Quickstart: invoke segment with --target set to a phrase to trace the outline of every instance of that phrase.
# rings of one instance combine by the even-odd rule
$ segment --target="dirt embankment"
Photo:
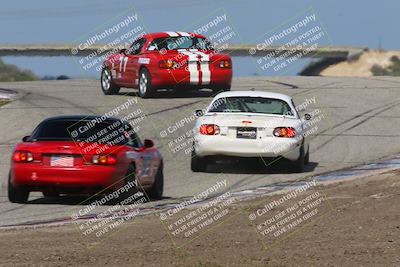
[[[336,64],[333,64],[325,68],[319,72],[319,75],[322,76],[361,77],[367,77],[374,76],[371,70],[373,66],[378,66],[382,68],[387,68],[392,64],[391,59],[394,56],[400,57],[400,52],[394,51],[377,51],[371,50],[363,53],[358,58],[351,60],[343,61]]]
[[[390,172],[376,177],[364,178],[312,189],[324,196],[324,201],[318,205],[320,214],[309,218],[307,222],[294,227],[292,232],[277,238],[264,238],[258,231],[256,226],[249,219],[249,215],[275,200],[279,200],[283,195],[266,197],[250,201],[232,204],[231,210],[236,214],[200,237],[179,248],[172,242],[167,228],[163,227],[159,217],[154,215],[137,218],[133,221],[120,226],[118,231],[94,243],[89,242],[72,226],[0,232],[0,264],[6,266],[24,264],[51,265],[62,266],[66,265],[155,266],[400,266],[400,172]],[[293,199],[271,211],[277,214],[288,207],[293,209]]]

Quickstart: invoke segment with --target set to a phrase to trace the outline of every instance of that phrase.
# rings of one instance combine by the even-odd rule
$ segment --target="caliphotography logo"
[[[256,60],[256,63],[263,72],[271,71],[276,74],[280,73],[284,74],[291,68],[300,63],[301,59],[308,57],[319,57],[318,50],[322,46],[330,46],[330,41],[329,36],[325,30],[316,12],[313,8],[309,8],[304,12],[290,19],[286,22],[273,30],[266,33],[263,40],[259,41],[255,46],[250,48],[248,52],[251,56],[259,55]]]

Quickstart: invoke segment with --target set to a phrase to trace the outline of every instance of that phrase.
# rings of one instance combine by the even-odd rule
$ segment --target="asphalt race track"
[[[314,102],[307,107],[307,112],[318,110],[324,114],[323,118],[316,123],[317,131],[312,135],[310,161],[307,172],[302,174],[287,173],[281,168],[265,166],[256,162],[243,162],[239,164],[227,164],[223,163],[210,167],[206,173],[191,173],[190,168],[190,155],[183,152],[189,145],[179,138],[192,128],[193,122],[178,123],[183,119],[191,116],[194,110],[203,108],[210,102],[212,94],[207,91],[195,93],[160,93],[156,99],[138,99],[137,105],[146,115],[146,119],[140,122],[139,136],[154,139],[164,156],[165,192],[166,201],[192,196],[203,191],[222,179],[228,181],[226,190],[235,191],[254,188],[276,183],[300,179],[304,177],[360,164],[396,154],[400,151],[400,79],[392,77],[352,78],[292,77],[272,78],[268,77],[235,78],[232,90],[247,90],[251,88],[279,92],[293,96],[296,104]],[[76,202],[65,196],[57,200],[44,199],[40,193],[31,193],[30,202],[24,205],[12,204],[8,202],[6,189],[10,158],[14,145],[31,132],[36,125],[46,117],[65,114],[103,114],[126,102],[127,98],[136,96],[134,90],[122,89],[120,95],[112,96],[103,96],[98,80],[70,80],[66,81],[50,81],[7,83],[0,83],[0,88],[14,90],[19,93],[18,99],[0,108],[0,157],[2,186],[0,197],[0,226],[70,216]],[[126,109],[120,116],[130,113]],[[183,144],[180,150],[175,147],[179,144]]]

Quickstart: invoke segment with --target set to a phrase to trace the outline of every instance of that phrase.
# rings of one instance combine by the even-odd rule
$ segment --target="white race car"
[[[191,163],[191,169],[195,172],[205,171],[208,164],[222,158],[241,157],[250,158],[254,157],[271,158],[283,158],[289,161],[291,169],[296,172],[304,172],[304,167],[309,161],[309,145],[304,134],[306,129],[305,122],[311,118],[310,114],[305,114],[305,119],[300,118],[291,97],[283,94],[259,91],[234,91],[217,94],[206,110],[196,110],[197,118],[194,129],[194,140]]]

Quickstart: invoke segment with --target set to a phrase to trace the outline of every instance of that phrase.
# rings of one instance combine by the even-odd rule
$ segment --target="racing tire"
[[[103,68],[102,70],[100,82],[101,84],[101,88],[104,94],[107,95],[114,95],[119,93],[120,87],[115,84],[112,77],[110,70],[107,68]]]
[[[193,148],[191,158],[191,170],[194,172],[205,172],[207,168],[207,158],[203,157],[203,158],[197,156]]]
[[[26,203],[29,197],[29,190],[26,189],[21,187],[15,186],[11,183],[11,176],[9,173],[8,186],[8,198],[10,202],[15,203],[23,204]]]
[[[148,98],[154,95],[154,89],[151,82],[151,77],[149,72],[146,68],[142,68],[140,71],[139,76],[139,89],[138,93],[141,98]]]
[[[304,145],[302,145],[300,149],[300,153],[299,158],[295,161],[290,162],[290,165],[292,172],[297,173],[301,173],[305,171],[306,159],[307,156],[304,151]],[[307,153],[308,155],[308,152]]]
[[[146,192],[149,198],[152,199],[158,200],[162,198],[163,194],[164,184],[163,165],[162,162],[157,171],[157,173],[155,177],[155,181],[152,187],[147,191]]]
[[[227,85],[222,88],[222,89],[224,92],[231,91],[231,85]]]

